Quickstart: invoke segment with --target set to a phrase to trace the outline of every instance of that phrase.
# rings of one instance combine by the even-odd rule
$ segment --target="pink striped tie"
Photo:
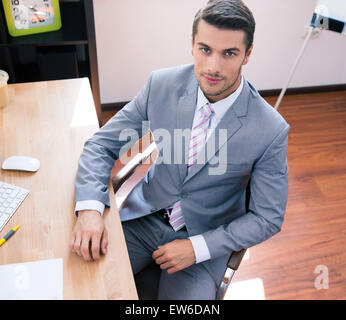
[[[199,153],[203,148],[206,141],[207,131],[209,127],[210,121],[213,111],[209,103],[208,103],[200,110],[200,117],[197,124],[192,128],[190,143],[189,147],[188,162],[188,169],[193,165],[197,158]],[[184,219],[181,207],[181,202],[179,201],[173,205],[171,212],[167,208],[166,210],[169,217],[169,221],[174,230],[177,231],[184,227],[185,225]]]

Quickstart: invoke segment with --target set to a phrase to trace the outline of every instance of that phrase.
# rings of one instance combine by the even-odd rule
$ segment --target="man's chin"
[[[203,92],[206,97],[215,97],[219,96],[222,92],[223,91],[219,89],[217,90],[215,89],[213,90],[209,88],[206,89],[206,88],[201,87],[201,88]]]

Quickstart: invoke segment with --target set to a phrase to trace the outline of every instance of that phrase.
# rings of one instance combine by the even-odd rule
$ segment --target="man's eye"
[[[235,53],[231,51],[228,51],[224,54],[227,56],[234,56],[235,54]]]
[[[209,53],[210,51],[210,49],[208,48],[201,48],[201,51],[204,53]]]

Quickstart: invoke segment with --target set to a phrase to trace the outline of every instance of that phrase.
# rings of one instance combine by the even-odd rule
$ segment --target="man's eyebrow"
[[[236,51],[240,52],[240,49],[236,47],[227,49],[223,50],[225,51]]]
[[[224,52],[233,51],[235,51],[240,52],[241,50],[239,48],[235,47],[231,48],[229,48],[224,50]],[[203,46],[209,48],[210,48],[208,45],[202,42],[198,42],[197,44],[201,46]]]
[[[201,46],[202,46],[210,48],[209,47],[208,45],[201,42],[196,43]]]

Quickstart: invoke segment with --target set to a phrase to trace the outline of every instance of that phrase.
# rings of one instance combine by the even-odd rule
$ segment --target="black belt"
[[[161,209],[155,212],[155,213],[162,217],[168,226],[169,224],[170,228],[171,226],[169,222],[169,217],[167,213],[166,209]],[[181,229],[179,230],[187,230],[185,226]]]
[[[161,209],[155,212],[155,213],[159,215],[164,218],[165,222],[169,225],[170,225],[169,222],[169,217],[167,213],[166,209]]]

